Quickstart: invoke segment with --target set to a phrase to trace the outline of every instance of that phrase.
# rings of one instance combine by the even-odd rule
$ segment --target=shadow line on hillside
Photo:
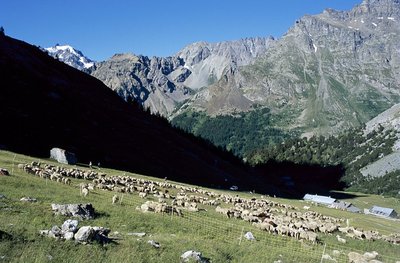
[[[337,165],[325,166],[310,164],[297,164],[289,161],[279,162],[270,160],[265,164],[259,165],[254,168],[259,175],[264,184],[266,180],[276,186],[276,191],[272,194],[278,197],[282,197],[294,199],[302,199],[306,193],[328,196],[338,199],[348,199],[355,198],[357,195],[335,192],[343,190],[346,186],[341,180],[345,172],[345,167],[341,164]]]

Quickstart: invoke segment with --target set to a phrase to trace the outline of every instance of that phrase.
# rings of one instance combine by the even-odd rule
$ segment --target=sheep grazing
[[[379,255],[378,252],[374,251],[370,252],[365,252],[363,256],[366,260],[370,260],[377,259],[375,258]]]
[[[144,198],[148,195],[147,194],[146,192],[139,192],[139,197]]]
[[[346,239],[342,238],[338,235],[336,236],[338,241],[339,242],[345,244],[346,243]]]
[[[116,204],[120,199],[118,195],[114,195],[112,198],[112,204]]]
[[[81,189],[83,190],[81,191],[83,196],[86,197],[89,193],[89,192],[88,188],[85,187]]]
[[[71,179],[63,177],[62,180],[63,183],[69,185],[71,185],[71,181],[72,183]]]
[[[285,204],[270,200],[265,195],[259,198],[244,198],[237,195],[222,194],[194,187],[190,187],[171,183],[166,181],[154,181],[146,179],[141,179],[126,175],[110,176],[104,173],[98,173],[94,171],[74,168],[68,168],[33,162],[28,164],[18,164],[19,168],[30,174],[71,185],[71,178],[88,180],[86,182],[79,184],[81,195],[86,197],[94,188],[123,193],[138,193],[139,197],[144,199],[149,196],[157,197],[159,201],[153,208],[149,203],[143,204],[143,208],[148,207],[148,211],[160,213],[175,213],[181,216],[181,208],[190,211],[199,211],[199,205],[209,205],[215,207],[215,211],[229,218],[241,219],[253,223],[257,227],[271,233],[278,233],[300,239],[316,242],[318,238],[317,233],[336,234],[353,238],[372,240],[382,239],[394,243],[400,243],[400,236],[390,236],[384,237],[375,231],[366,231],[349,226],[349,220],[341,219],[323,215],[312,210],[311,206],[305,206],[301,209]],[[123,196],[113,195],[112,200],[113,205],[122,200]],[[338,242],[345,244],[346,240],[338,235],[337,238]],[[167,200],[171,200],[171,206],[167,205]],[[218,205],[227,204],[224,208]]]

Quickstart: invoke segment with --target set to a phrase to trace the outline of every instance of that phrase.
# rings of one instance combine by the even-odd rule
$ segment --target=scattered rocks
[[[372,262],[370,261],[377,263],[381,261],[376,260],[376,259],[379,254],[375,251],[371,251],[373,252],[365,252],[362,256],[360,253],[354,252],[349,252],[348,255],[348,259],[350,263],[355,263]]]
[[[137,232],[139,233],[133,232],[125,234],[129,236],[143,237],[147,234],[143,232]]]
[[[95,240],[100,243],[102,244],[106,243],[110,243],[112,240],[108,236],[111,231],[110,229],[102,227],[99,227],[95,226],[93,228],[95,232]]]
[[[63,232],[71,232],[76,233],[78,229],[78,221],[76,220],[75,220],[70,219],[66,220],[63,224],[61,228]]]
[[[256,240],[254,236],[251,232],[247,232],[244,236],[247,240],[254,241]]]
[[[78,217],[82,219],[93,219],[95,216],[95,211],[92,205],[93,204],[88,203],[86,204],[52,204],[52,209],[55,215],[60,215],[74,217]]]
[[[37,199],[36,198],[28,197],[22,197],[20,200],[20,201],[25,202],[37,202]]]
[[[184,252],[180,257],[182,263],[187,262],[194,262],[205,263],[209,263],[209,261],[208,259],[203,257],[201,252],[193,251],[194,250],[191,250]]]
[[[113,239],[114,240],[123,239],[122,234],[120,232],[116,231],[112,232],[110,235],[109,233],[109,238]]]
[[[61,237],[62,233],[62,232],[61,228],[57,226],[53,226],[50,231],[49,235],[53,235],[53,237],[58,238],[56,237]]]
[[[70,240],[74,239],[74,233],[72,232],[68,232],[64,233],[64,236],[63,236],[65,240]]]
[[[49,237],[57,239],[71,240],[75,240],[76,242],[84,244],[89,243],[96,241],[102,244],[111,242],[111,240],[108,236],[111,230],[103,227],[99,227],[83,226],[78,229],[78,221],[76,220],[68,219],[63,223],[61,228],[57,226],[53,226],[50,230],[39,230],[40,235]]]
[[[50,230],[40,230],[39,233],[41,236],[49,236]]]
[[[95,233],[94,229],[90,226],[82,226],[74,236],[74,239],[78,242],[82,243],[86,243],[94,239]]]
[[[156,248],[160,248],[160,244],[157,242],[153,240],[150,240],[146,243],[148,243],[154,247]]]
[[[3,168],[0,168],[0,176],[4,176],[2,175],[6,176],[9,176],[10,175],[7,169]]]
[[[59,148],[52,148],[50,151],[50,158],[55,160],[60,163],[67,164],[75,164],[77,163],[77,159],[74,153],[72,153],[68,152],[63,149]]]

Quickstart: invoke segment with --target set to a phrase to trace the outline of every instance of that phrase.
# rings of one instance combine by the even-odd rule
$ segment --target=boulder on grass
[[[50,158],[55,160],[60,163],[67,164],[75,164],[77,163],[77,159],[74,153],[68,152],[66,150],[59,148],[52,148],[50,151]]]
[[[61,231],[65,233],[69,232],[76,233],[78,229],[78,220],[68,219],[63,224],[61,228],[63,230]]]
[[[83,243],[87,243],[94,239],[95,235],[96,234],[94,229],[90,226],[83,226],[75,233],[74,237],[77,242]]]
[[[194,250],[190,250],[183,253],[180,258],[182,263],[187,262],[192,262],[205,263],[209,263],[209,261],[208,259],[203,257],[201,252],[193,251]]]
[[[254,236],[251,232],[247,232],[244,236],[247,240],[251,241],[255,241],[256,240]]]

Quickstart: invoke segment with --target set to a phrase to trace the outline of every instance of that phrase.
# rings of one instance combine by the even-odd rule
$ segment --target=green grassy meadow
[[[331,254],[336,250],[341,254],[336,257],[337,262],[347,262],[347,252],[379,251],[379,260],[386,262],[395,262],[400,259],[400,246],[381,241],[370,242],[350,239],[346,245],[339,244],[333,235],[321,236],[321,243],[313,244],[260,231],[247,222],[234,219],[228,219],[224,216],[216,213],[214,207],[204,206],[205,211],[195,212],[184,211],[183,217],[149,213],[143,213],[135,208],[146,202],[136,194],[123,194],[121,203],[112,205],[111,200],[115,192],[94,190],[86,197],[80,196],[79,183],[83,181],[74,179],[70,186],[30,175],[17,168],[17,163],[29,163],[38,159],[0,150],[0,167],[8,169],[10,176],[0,176],[0,193],[6,197],[0,200],[0,233],[8,233],[0,235],[0,262],[179,262],[181,254],[189,249],[202,252],[203,256],[214,262],[272,262],[280,260],[284,262],[332,262],[321,260],[322,253]],[[49,229],[54,225],[61,225],[68,217],[52,215],[51,203],[88,203],[92,203],[98,215],[94,220],[79,221],[79,225],[103,226],[111,229],[111,236],[115,238],[114,242],[103,246],[95,243],[86,245],[78,244],[73,241],[63,241],[40,236],[38,230]],[[311,208],[321,213],[338,217],[348,218],[353,226],[377,230],[383,234],[394,232],[400,233],[400,223],[365,215],[358,215],[317,206]],[[362,208],[367,207],[371,204],[393,207],[400,212],[399,199],[360,195],[350,201]],[[274,201],[294,205],[301,208],[307,203],[300,201],[274,198]],[[18,200],[25,196],[35,197],[39,202],[33,203],[26,203]],[[258,241],[249,241],[242,237],[246,231],[251,231]],[[101,168],[101,171],[110,175],[121,175],[125,172]],[[154,240],[160,243],[161,247],[157,249],[148,244],[147,240]],[[142,238],[130,235],[131,232],[145,232],[146,236]],[[260,195],[236,192],[244,197],[260,197]],[[144,177],[140,175],[125,173],[137,177]],[[41,162],[54,163],[47,159]]]

